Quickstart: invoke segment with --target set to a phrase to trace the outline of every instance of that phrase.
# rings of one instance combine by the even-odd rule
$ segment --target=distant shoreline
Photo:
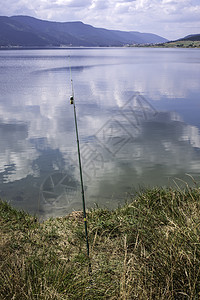
[[[200,47],[200,41],[198,41],[198,44],[193,46],[191,45],[181,45],[176,43],[178,42],[173,42],[164,44],[146,45],[139,45],[119,46],[106,46],[100,47],[102,46],[92,47],[76,46],[56,47],[41,47],[37,46],[33,47],[24,47],[16,46],[6,47],[0,46],[0,51],[3,50],[55,50],[74,49],[111,49],[118,48],[116,49],[129,48],[175,48],[182,49],[180,48],[187,49],[199,49]]]

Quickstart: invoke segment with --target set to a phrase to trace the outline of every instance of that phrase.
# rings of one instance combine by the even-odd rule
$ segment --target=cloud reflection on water
[[[178,112],[167,111],[163,112],[154,110],[158,99],[170,98],[174,101],[178,98],[187,98],[191,91],[195,92],[199,87],[197,80],[200,71],[195,64],[190,64],[189,69],[183,58],[177,63],[170,51],[163,55],[161,50],[155,57],[155,52],[150,51],[151,57],[147,63],[146,53],[128,51],[129,55],[118,57],[121,50],[117,50],[117,55],[112,57],[112,66],[108,57],[101,60],[101,56],[91,59],[96,62],[93,67],[89,55],[82,60],[88,64],[84,67],[80,56],[77,69],[72,55],[73,74],[83,161],[84,177],[88,204],[93,205],[94,201],[109,206],[123,198],[124,193],[132,187],[137,187],[141,184],[166,184],[167,178],[172,177],[180,177],[187,173],[194,175],[199,175],[200,160],[200,141],[199,128],[185,123]],[[34,186],[40,194],[42,186],[55,174],[63,174],[63,179],[67,175],[78,183],[79,173],[77,163],[76,142],[75,138],[73,112],[68,100],[71,93],[69,74],[65,74],[68,67],[64,56],[52,61],[50,55],[40,68],[36,57],[32,61],[26,60],[29,68],[22,84],[18,86],[16,92],[9,90],[9,71],[4,92],[0,100],[0,133],[1,137],[0,154],[0,178],[4,183],[1,187],[2,194],[8,195],[6,184],[13,182],[17,191],[26,182],[27,190]],[[69,186],[60,184],[56,191],[56,198],[53,207],[47,207],[45,203],[39,203],[51,214],[61,213],[80,208],[75,191],[69,193],[75,197],[65,206],[65,200],[69,191]],[[143,109],[134,108],[138,115],[138,123],[128,107],[124,108],[126,101],[135,95],[144,95],[151,103]],[[141,117],[145,110],[149,113],[148,117]],[[106,135],[111,137],[105,142]],[[15,201],[13,194],[9,196]],[[156,63],[160,58],[160,64]],[[101,129],[105,131],[103,135]]]

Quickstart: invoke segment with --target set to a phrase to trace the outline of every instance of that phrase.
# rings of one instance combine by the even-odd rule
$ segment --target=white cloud
[[[98,9],[102,10],[103,9],[107,9],[109,6],[109,2],[105,1],[105,2],[103,1],[93,0],[91,5],[90,8],[91,9]]]
[[[59,6],[60,4],[65,6],[68,7],[76,7],[74,8],[79,7],[79,8],[82,7],[89,7],[87,6],[91,5],[92,0],[83,0],[85,1],[79,0],[59,0],[55,3]]]

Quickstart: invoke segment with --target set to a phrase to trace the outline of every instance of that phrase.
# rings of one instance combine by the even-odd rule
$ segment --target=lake
[[[72,48],[66,49],[32,50],[0,50],[0,197],[8,201],[17,208],[21,208],[44,219],[48,217],[62,216],[74,210],[82,209],[78,161],[73,109],[69,99],[72,94],[71,87],[70,66],[73,82],[77,114],[86,201],[87,208],[96,206],[114,208],[124,203],[128,195],[134,193],[144,187],[161,186],[181,186],[182,180],[192,184],[192,177],[199,182],[200,174],[200,49],[164,49],[142,48]]]

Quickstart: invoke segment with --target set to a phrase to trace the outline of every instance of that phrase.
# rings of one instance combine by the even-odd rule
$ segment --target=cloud
[[[0,14],[9,16],[19,14],[25,14],[44,19],[47,19],[55,21],[75,21],[79,20],[97,27],[103,27],[109,29],[129,30],[133,31],[150,32],[155,33],[170,39],[175,39],[193,33],[199,33],[200,29],[200,22],[199,18],[200,12],[199,0],[181,0],[177,1],[173,0],[109,0],[105,1],[101,0],[54,0],[50,1],[44,0],[35,0],[34,2],[29,0],[23,0],[17,1],[9,0],[0,4]]]
[[[67,0],[63,1],[63,0],[60,1],[58,0],[56,3],[58,7],[61,5],[68,7],[73,7],[71,8],[76,7],[74,8],[79,7],[79,8],[82,7],[88,7],[90,4],[91,6],[92,0]]]
[[[90,9],[96,10],[107,9],[109,6],[109,2],[107,1],[103,1],[93,0],[92,2],[92,6],[91,4]]]

